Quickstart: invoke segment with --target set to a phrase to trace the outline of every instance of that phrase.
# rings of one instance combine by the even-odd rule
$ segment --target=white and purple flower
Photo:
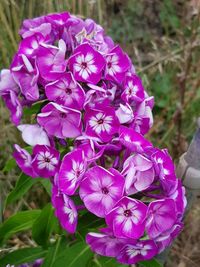
[[[152,258],[157,254],[158,250],[158,249],[154,241],[152,240],[142,240],[144,241],[139,241],[132,244],[128,244],[124,246],[120,253],[117,257],[117,259],[120,263],[127,264],[134,264],[140,261],[147,260],[151,259]]]
[[[83,150],[79,149],[75,149],[75,150],[65,155],[65,157],[63,158],[61,166],[59,171],[58,180],[60,190],[65,194],[69,195],[73,195],[78,187],[85,172],[86,168],[87,165],[85,156]]]
[[[52,203],[55,209],[55,214],[56,216],[59,220],[61,225],[67,232],[71,233],[75,233],[77,225],[78,215],[76,207],[73,201],[66,195],[60,192],[56,185],[53,185],[52,192]]]
[[[85,96],[84,90],[82,88],[75,80],[72,74],[72,73],[69,72],[64,74],[63,75],[59,80],[54,81],[50,83],[45,86],[45,92],[47,96],[50,101],[54,101],[57,103],[67,107],[76,109],[81,110],[83,107]]]
[[[94,84],[98,83],[101,78],[102,72],[103,69],[105,65],[105,61],[102,55],[98,52],[94,50],[94,48],[89,45],[90,44],[85,43],[76,48],[73,55],[69,58],[69,68],[73,73],[76,80],[84,82],[90,82]]]
[[[142,202],[128,197],[123,197],[122,199],[118,201],[114,208],[106,215],[106,222],[108,226],[112,229],[115,236],[121,238],[130,238],[137,239],[141,237],[144,233],[145,227],[145,223],[147,210],[147,206]]]
[[[73,138],[79,136],[81,133],[81,113],[77,110],[71,109],[52,102],[51,102],[46,105],[46,106],[42,108],[41,112],[37,116],[37,120],[39,124],[43,127],[50,136],[55,136],[59,138],[67,138],[65,137]]]
[[[157,200],[150,203],[148,207],[147,215],[146,228],[148,235],[152,240],[168,230],[175,224],[177,217],[176,207],[175,203],[173,199],[160,199],[162,200]]]
[[[53,148],[47,146],[41,145],[36,145],[33,149],[33,156],[32,165],[33,169],[37,175],[42,177],[47,178],[54,176],[58,171],[59,165],[59,152]]]
[[[108,212],[112,209],[118,200],[123,196],[124,190],[124,179],[119,172],[113,169],[107,170],[99,166],[95,166],[90,169],[86,172],[82,181],[80,185],[80,196],[84,203],[87,209],[94,214],[99,217],[105,217]]]
[[[99,140],[103,142],[109,142],[112,138],[114,134],[118,132],[119,124],[118,118],[116,117],[114,109],[110,107],[102,107],[94,109],[89,109],[87,110],[84,118],[86,126],[86,134],[91,137],[95,137]]]
[[[119,46],[117,46],[113,48],[106,57],[106,64],[105,77],[108,81],[109,80],[119,83],[122,83],[123,79],[124,81],[126,71],[130,68],[130,62],[127,55],[125,54]]]

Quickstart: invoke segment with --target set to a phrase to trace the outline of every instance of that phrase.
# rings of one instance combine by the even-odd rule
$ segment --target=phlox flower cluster
[[[166,149],[162,150],[154,147],[144,136],[153,124],[152,111],[154,100],[144,89],[141,79],[136,73],[130,58],[110,37],[105,35],[103,28],[90,19],[84,20],[65,12],[58,14],[52,14],[24,21],[20,33],[22,40],[9,69],[1,70],[0,93],[11,114],[11,119],[21,132],[23,140],[32,148],[32,153],[16,144],[14,156],[18,165],[24,173],[32,177],[41,177],[49,179],[52,184],[52,204],[62,227],[69,233],[76,233],[79,218],[88,212],[99,218],[103,227],[98,230],[93,228],[86,236],[86,241],[94,252],[100,255],[116,258],[120,263],[133,264],[139,261],[150,259],[170,245],[183,227],[182,220],[186,203],[185,192],[180,180],[176,177],[173,163]],[[41,108],[31,119],[31,124],[24,123],[23,108],[34,108],[37,104]]]

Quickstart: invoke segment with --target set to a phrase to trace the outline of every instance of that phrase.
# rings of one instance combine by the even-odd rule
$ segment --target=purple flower
[[[176,190],[171,194],[168,195],[168,197],[173,199],[175,201],[177,212],[177,217],[181,219],[182,218],[187,204],[187,200],[185,194],[185,189],[182,185],[181,180],[177,179],[177,181],[178,181]]]
[[[104,217],[113,207],[118,200],[123,196],[124,188],[124,179],[119,172],[113,169],[107,170],[99,166],[95,166],[88,170],[85,174],[83,180],[80,185],[80,189],[79,194],[85,205],[88,210],[94,214],[99,217]]]
[[[142,153],[143,152],[147,149],[148,149],[152,147],[152,144],[148,141],[140,134],[136,132],[132,129],[122,126],[121,126],[119,130],[119,139],[121,143],[131,151],[134,152]]]
[[[75,150],[65,155],[62,161],[62,163],[59,171],[58,180],[60,190],[65,194],[69,195],[73,195],[78,187],[85,172],[86,168],[86,161],[84,153],[82,149],[75,149]]]
[[[115,236],[121,238],[130,238],[137,239],[143,235],[144,234],[145,226],[145,222],[147,209],[146,205],[141,202],[142,201],[137,200],[127,197],[123,197],[122,199],[118,201],[114,208],[107,214],[106,218],[106,222],[108,226],[112,229]]]
[[[161,253],[166,247],[170,246],[172,242],[176,237],[182,230],[183,228],[183,224],[181,223],[177,223],[173,225],[172,228],[171,228],[157,237],[155,240],[156,243],[159,249],[159,253]]]
[[[150,240],[142,240],[144,241],[139,241],[132,244],[128,244],[124,246],[124,247],[121,251],[117,259],[120,263],[127,264],[133,264],[143,260],[148,260],[152,258],[157,254],[158,250],[158,249],[154,241]]]
[[[127,242],[127,240],[126,239],[118,238],[115,237],[112,232],[113,231],[108,228],[104,229],[100,229],[101,233],[88,233],[86,237],[86,241],[87,243],[91,248],[94,252],[100,255],[110,257],[115,257],[119,255],[119,253],[123,247]]]
[[[33,177],[37,177],[37,175],[34,171],[32,165],[32,158],[30,154],[24,149],[23,149],[19,146],[16,143],[14,146],[15,150],[13,154],[13,156],[15,159],[17,164],[23,172],[29,176]]]
[[[160,199],[162,200],[157,200],[150,203],[148,207],[147,215],[146,230],[150,238],[154,239],[172,227],[176,221],[177,216],[176,212],[176,208],[174,200],[170,199]]]
[[[81,110],[83,106],[85,97],[85,94],[82,88],[75,80],[72,74],[72,73],[69,72],[64,74],[63,75],[60,79],[48,84],[45,86],[45,90],[47,97],[50,101],[54,101],[64,106],[72,108]]]
[[[12,74],[10,70],[8,69],[3,69],[2,71],[1,69],[0,78],[0,96],[5,95],[11,91],[15,92],[17,95],[19,92],[19,88],[15,81],[14,80],[12,76]]]
[[[39,47],[44,41],[45,40],[42,34],[38,33],[35,34],[29,37],[27,37],[21,41],[18,52],[19,54],[23,54],[30,58],[34,56],[38,54],[37,53]]]
[[[144,98],[144,89],[142,85],[141,79],[136,75],[131,75],[133,76],[127,76],[125,82],[124,86],[124,90],[121,96],[121,97],[124,102],[129,102],[127,103],[132,104],[132,102],[141,102]]]
[[[11,66],[11,71],[14,79],[20,88],[22,93],[27,100],[34,101],[38,100],[39,96],[39,91],[37,82],[38,82],[39,73],[38,68],[35,62],[35,60],[30,61],[24,54],[16,54]]]
[[[1,72],[0,77],[0,96],[2,96],[3,100],[4,100],[7,107],[10,111],[11,119],[14,124],[17,125],[19,124],[22,116],[22,106],[18,98],[19,91],[19,87],[18,86],[14,80],[10,71],[11,70],[5,69],[4,68]]]
[[[61,193],[55,184],[54,186],[53,184],[52,193],[52,203],[55,209],[55,214],[56,216],[59,220],[61,225],[64,229],[70,233],[75,233],[77,225],[78,215],[76,207],[73,201],[66,195]]]
[[[29,145],[31,146],[40,145],[45,145],[49,146],[50,145],[50,141],[47,134],[43,128],[37,124],[29,125],[31,124],[21,124],[23,125],[19,125],[18,128],[22,133],[22,137],[24,141],[25,142]]]
[[[87,110],[84,118],[86,126],[86,134],[91,137],[95,137],[99,140],[103,142],[109,142],[112,138],[114,134],[118,132],[119,124],[119,122],[112,107],[100,107],[102,108],[89,109]]]
[[[135,154],[131,156],[124,162],[122,174],[126,177],[126,180],[125,184],[126,190],[129,195],[133,194],[139,191],[142,191],[146,189],[153,183],[155,174],[153,166],[153,162],[144,156],[140,154]]]
[[[38,175],[39,176],[46,178],[48,178],[55,175],[58,171],[59,165],[59,152],[53,148],[47,146],[41,145],[36,145],[33,149],[33,158],[32,165],[34,170]]]
[[[40,125],[43,126],[46,131],[49,135],[55,136],[59,138],[67,138],[65,137],[73,138],[79,136],[81,132],[81,114],[79,111],[59,105],[55,103],[51,102],[46,105],[46,106],[42,108],[41,112],[37,116],[37,120]]]
[[[51,24],[49,23],[45,23],[45,16],[41,16],[33,19],[27,19],[23,21],[22,27],[20,30],[20,35],[24,38],[34,35],[36,33],[40,33],[44,36],[46,36],[50,34],[51,30]]]
[[[40,46],[37,53],[37,58],[36,60],[38,67],[40,75],[43,79],[43,81],[45,84],[49,81],[53,81],[58,79],[62,76],[66,69],[66,59],[65,61],[66,46],[65,42],[61,39],[58,43],[58,47],[50,45],[44,43],[40,44]]]
[[[161,184],[166,194],[171,194],[176,190],[177,184],[177,180],[176,178],[174,165],[172,160],[167,151],[167,150],[154,149],[155,152],[151,156],[154,163],[155,171],[156,169],[156,174],[159,176]]]
[[[94,84],[98,83],[101,78],[102,72],[103,69],[105,65],[105,61],[102,55],[98,52],[93,49],[89,44],[86,43],[79,46],[75,49],[74,53],[69,59],[69,68],[73,73],[76,80],[84,82],[90,82]]]
[[[108,80],[114,81],[115,82],[120,83],[124,80],[126,71],[127,71],[130,66],[130,64],[129,60],[127,56],[122,50],[119,46],[115,46],[106,57],[106,63],[105,78]]]
[[[153,119],[152,110],[154,103],[154,99],[153,97],[149,97],[149,98],[144,99],[139,105],[136,110],[134,116],[135,114],[135,118],[132,124],[133,124],[134,129],[139,133],[143,134],[143,135],[147,133],[152,126],[153,124]]]
[[[22,115],[23,109],[22,111],[22,106],[15,92],[10,90],[11,91],[9,91],[3,95],[2,96],[3,100],[4,100],[6,105],[10,112],[11,117],[11,121],[16,125],[19,125]]]
[[[128,104],[124,105],[120,104],[119,108],[116,111],[116,116],[118,117],[119,121],[121,124],[130,123],[133,121],[134,117],[133,111],[130,105]]]

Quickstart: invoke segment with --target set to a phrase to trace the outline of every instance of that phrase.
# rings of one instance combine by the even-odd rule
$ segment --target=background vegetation
[[[88,0],[0,0],[0,69],[8,67],[20,41],[18,31],[24,18],[30,18],[48,13],[67,10],[77,15],[93,18],[103,26],[107,32],[131,57],[138,72],[141,76],[148,92],[155,96],[154,118],[155,122],[148,136],[154,144],[160,147],[167,147],[176,163],[181,154],[186,150],[196,128],[196,120],[200,113],[200,26],[199,22],[200,6],[200,0]],[[185,229],[171,249],[168,266],[189,267],[200,266],[200,228],[200,208],[196,202],[187,216]],[[16,170],[8,171],[9,166],[5,167],[5,162],[11,157],[13,144],[21,140],[15,128],[9,121],[9,116],[4,104],[0,101],[0,188],[2,201],[14,185],[18,174]],[[31,209],[44,206],[48,199],[46,192],[39,185],[34,185],[29,193],[14,204],[10,205],[4,212],[4,219],[17,211],[25,208]],[[3,251],[19,247],[23,247],[32,242],[30,234],[24,234],[10,239]]]

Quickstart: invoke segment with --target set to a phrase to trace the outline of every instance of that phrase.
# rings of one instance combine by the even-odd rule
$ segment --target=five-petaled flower
[[[53,176],[57,173],[59,165],[59,152],[53,148],[47,146],[41,145],[36,145],[33,150],[33,158],[32,165],[34,170],[38,175],[39,176],[47,178]]]
[[[107,142],[112,139],[112,136],[116,133],[117,133],[119,126],[119,121],[117,117],[113,108],[109,107],[100,107],[98,108],[92,109],[88,109],[86,113],[84,118],[86,125],[86,133],[88,136],[95,137],[99,140],[103,142]]]
[[[107,224],[108,224],[113,231],[116,237],[123,238],[123,237],[136,239],[141,237],[143,235],[145,228],[145,222],[147,209],[146,205],[142,202],[128,197],[123,197],[122,199],[118,201],[114,208],[107,214],[106,219]]]
[[[117,201],[123,196],[124,190],[124,180],[123,176],[121,176],[119,172],[113,169],[107,170],[99,166],[95,166],[88,170],[85,174],[83,180],[80,185],[80,196],[88,210],[93,213],[99,217],[105,217],[107,213],[111,210]]]
[[[58,218],[63,228],[69,232],[70,233],[74,233],[76,230],[77,225],[78,215],[76,207],[74,203],[70,198],[70,197],[60,192],[57,186],[54,183],[52,190],[52,203],[55,209],[55,214]]]
[[[105,65],[105,61],[103,56],[97,51],[94,50],[89,44],[85,43],[76,48],[73,55],[69,58],[68,65],[69,63],[69,68],[73,73],[76,80],[84,82],[90,82],[94,84],[98,83],[101,78],[102,71]]]
[[[81,149],[75,149],[75,150],[65,155],[62,162],[59,173],[58,177],[58,181],[60,189],[63,193],[70,195],[73,195],[78,187],[80,183],[84,173],[86,169],[86,161],[84,153]]]

